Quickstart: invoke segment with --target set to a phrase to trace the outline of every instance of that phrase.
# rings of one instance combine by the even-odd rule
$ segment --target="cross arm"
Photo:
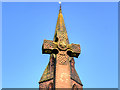
[[[78,58],[78,57],[81,52],[80,44],[72,44],[74,43],[68,45],[69,50],[68,48],[67,53],[69,56]]]
[[[44,40],[42,48],[42,53],[45,54],[50,54],[54,53],[54,54],[58,53],[57,46],[57,44],[51,40]]]

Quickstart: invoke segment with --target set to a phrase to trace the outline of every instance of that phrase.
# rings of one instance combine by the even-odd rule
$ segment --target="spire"
[[[55,31],[54,40],[54,41],[58,41],[58,42],[62,40],[63,42],[63,40],[68,44],[69,43],[66,29],[63,16],[61,6],[61,2],[59,2],[60,6],[58,17]]]
[[[77,44],[73,44],[73,43],[72,44],[69,44],[68,37],[67,35],[66,27],[65,27],[64,19],[62,14],[62,10],[61,10],[61,2],[58,3],[60,4],[60,9],[59,9],[58,19],[57,19],[56,29],[55,30],[54,40],[52,41],[51,40],[44,40],[44,42],[42,47],[42,52],[43,52],[43,54],[52,54],[50,55],[50,60],[39,82],[39,86],[40,88],[45,88],[48,87],[48,84],[51,82],[51,83],[54,83],[54,88],[56,88],[57,87],[58,88],[59,86],[61,87],[61,86],[64,86],[65,87],[66,84],[66,87],[73,87],[71,86],[73,83],[72,82],[73,81],[81,85],[80,86],[82,87],[83,86],[79,78],[79,77],[74,67],[72,67],[74,63],[71,62],[73,60],[74,61],[74,58],[72,58],[77,56],[78,57],[79,54],[80,54],[80,45]],[[61,75],[63,75],[63,73],[67,73],[65,75],[69,75],[69,76],[65,77],[66,79],[64,80],[65,81],[65,83],[61,84],[61,86],[60,86],[60,84],[56,83],[56,82],[61,82],[61,80],[59,79],[61,77]],[[61,68],[65,68],[65,70],[61,71]],[[59,53],[55,53],[56,49]],[[67,84],[65,80],[67,80]],[[47,81],[48,83],[46,83]],[[68,56],[68,55],[70,55]],[[58,61],[56,62],[56,61]],[[60,67],[58,68],[58,67]],[[66,71],[68,71],[66,72]],[[59,80],[57,81],[57,80]],[[71,80],[73,80],[71,81]],[[70,76],[70,77],[69,77]],[[51,80],[51,81],[50,80]],[[63,80],[62,81],[63,81]],[[50,82],[49,81],[50,81]],[[44,82],[45,82],[45,83]],[[63,88],[63,87],[62,88]]]

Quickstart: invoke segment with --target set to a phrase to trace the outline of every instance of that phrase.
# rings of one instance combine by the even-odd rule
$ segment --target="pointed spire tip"
[[[61,2],[59,0],[60,8],[61,10]]]
[[[61,2],[59,2],[60,6],[59,14],[60,13],[62,13],[61,8]]]

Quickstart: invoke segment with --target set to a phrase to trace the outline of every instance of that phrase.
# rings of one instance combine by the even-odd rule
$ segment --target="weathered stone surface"
[[[77,87],[78,88],[82,88],[82,86],[83,86],[75,69],[74,64],[75,64],[73,56],[78,58],[78,57],[81,51],[80,46],[79,44],[69,44],[69,42],[65,25],[61,9],[61,6],[60,8],[57,23],[54,37],[53,41],[51,40],[44,40],[42,48],[42,53],[45,54],[50,54],[50,60],[41,78],[39,82],[39,87],[41,88],[45,87],[46,88],[52,87],[57,88],[73,88]]]

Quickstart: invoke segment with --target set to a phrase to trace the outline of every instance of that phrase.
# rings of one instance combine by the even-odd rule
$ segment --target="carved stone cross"
[[[71,88],[70,82],[71,83],[69,79],[70,79],[70,68],[69,61],[69,57],[78,57],[80,53],[81,49],[80,51],[80,45],[78,44],[66,44],[65,40],[66,41],[67,40],[61,39],[63,40],[59,39],[58,42],[56,42],[49,40],[44,40],[44,42],[42,48],[42,53],[45,54],[55,54],[56,56],[56,71],[55,78],[56,76],[55,83],[55,88],[64,88],[62,87],[67,88]],[[69,87],[64,87],[64,86],[68,86]]]
[[[81,50],[80,49],[80,45],[78,44],[72,44],[74,43],[70,44],[66,44],[65,40],[63,40],[65,39],[61,40],[57,42],[55,42],[51,40],[44,40],[43,46],[42,49],[42,53],[45,54],[53,54],[51,53],[56,54],[58,54],[60,50],[61,51],[67,52],[67,56],[68,55],[71,57],[77,57],[77,59],[79,55]]]

